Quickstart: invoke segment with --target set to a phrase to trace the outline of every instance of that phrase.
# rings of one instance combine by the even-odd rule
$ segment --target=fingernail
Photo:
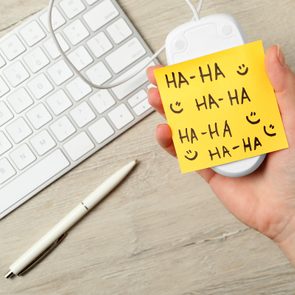
[[[281,45],[276,45],[277,47],[277,56],[278,60],[283,67],[286,65],[285,60],[285,58],[280,46]]]

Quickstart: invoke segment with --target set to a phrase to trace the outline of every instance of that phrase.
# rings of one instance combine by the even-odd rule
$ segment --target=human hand
[[[239,178],[228,178],[218,174],[209,168],[198,172],[208,183],[217,196],[229,211],[235,215],[241,221],[252,228],[257,230],[277,243],[293,264],[295,267],[295,75],[288,67],[279,46],[273,46],[267,52],[265,62],[268,75],[276,94],[289,144],[289,149],[276,152],[269,154],[260,169],[248,176]],[[160,124],[156,130],[156,137],[160,145],[171,155],[176,156],[175,149],[173,143],[171,130],[167,124]],[[157,88],[151,88],[149,91],[149,102],[161,115],[165,116],[159,92]],[[154,74],[154,67],[148,69],[148,75],[150,82],[156,85]]]

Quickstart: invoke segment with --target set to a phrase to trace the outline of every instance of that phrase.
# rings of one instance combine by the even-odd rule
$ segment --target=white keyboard
[[[148,82],[144,71],[124,84],[116,87],[109,91],[105,90],[101,91],[94,90],[77,77],[62,59],[48,31],[46,9],[32,17],[0,40],[0,219],[101,148],[152,112],[147,99]],[[93,82],[99,84],[115,82],[140,69],[152,54],[150,50],[115,0],[58,0],[53,12],[53,25],[62,48],[76,67]]]

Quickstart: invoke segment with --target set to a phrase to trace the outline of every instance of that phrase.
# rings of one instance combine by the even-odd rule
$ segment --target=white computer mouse
[[[193,20],[178,27],[169,33],[166,40],[166,55],[168,65],[175,64],[223,50],[244,44],[245,42],[243,35],[239,26],[232,16],[224,14],[217,14],[204,17],[197,21]],[[240,177],[245,176],[253,172],[261,165],[265,158],[265,155],[259,156],[214,167],[213,170],[222,175],[230,177]]]

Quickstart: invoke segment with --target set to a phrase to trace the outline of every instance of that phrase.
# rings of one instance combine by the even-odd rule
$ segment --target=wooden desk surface
[[[177,295],[218,294],[295,294],[295,272],[286,259],[272,242],[239,222],[226,211],[207,186],[196,174],[181,176],[175,160],[165,154],[157,145],[154,138],[154,127],[162,120],[159,115],[153,114],[145,120],[21,207],[0,222],[0,295],[93,294],[124,295],[128,294]],[[113,193],[111,197],[79,223],[62,244],[48,257],[25,277],[7,280],[2,277],[10,264],[106,177],[129,160],[140,159],[140,165],[128,180]],[[295,47],[294,28],[295,0],[247,0],[205,0],[203,15],[220,12],[232,13],[240,23],[250,40],[263,39],[266,46],[276,43],[281,45],[291,66],[295,68]],[[192,16],[182,0],[147,1],[143,0],[120,0],[121,4],[154,50],[161,46],[168,32]],[[47,5],[47,0],[11,0],[0,2],[0,29],[2,36],[14,25]]]

